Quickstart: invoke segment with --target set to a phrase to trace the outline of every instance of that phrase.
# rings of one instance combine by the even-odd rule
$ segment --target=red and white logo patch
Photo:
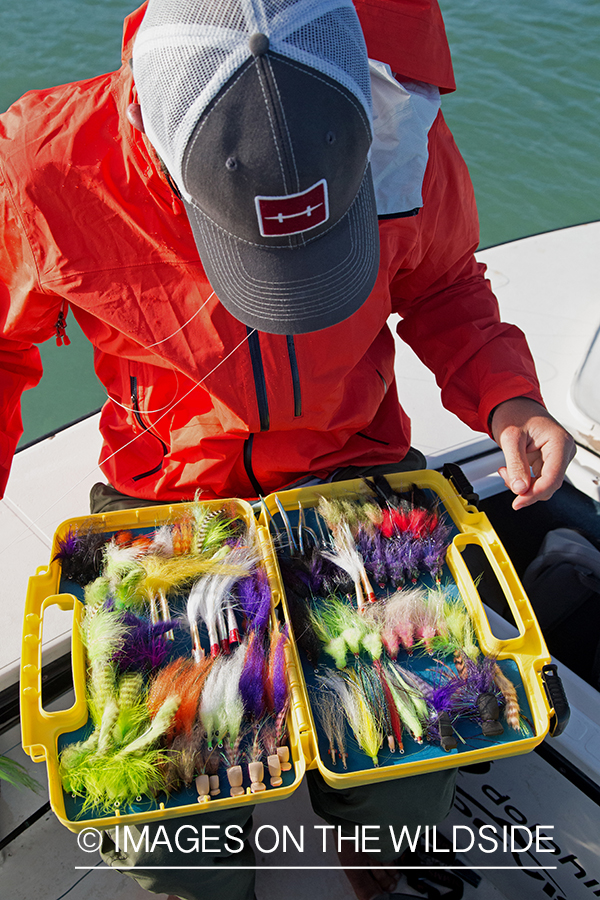
[[[327,221],[329,217],[327,185],[326,180],[322,179],[303,192],[289,195],[273,197],[265,196],[255,196],[255,202],[260,232],[265,237],[286,236],[301,233],[312,229]]]

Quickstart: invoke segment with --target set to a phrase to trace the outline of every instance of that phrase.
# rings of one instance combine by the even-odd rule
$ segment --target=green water
[[[452,51],[459,91],[443,99],[444,112],[470,168],[480,210],[482,247],[532,234],[600,218],[600,175],[598,161],[600,142],[599,53],[600,5],[594,0],[441,0]],[[26,0],[0,9],[0,111],[27,90],[89,77],[119,66],[122,18],[134,7],[123,0]],[[91,368],[91,350],[69,315],[69,331],[73,344],[59,349],[50,341],[41,347],[46,372],[40,387],[24,396],[25,443],[100,406],[104,396]]]
[[[444,99],[443,110],[470,169],[475,188],[481,220],[481,247],[489,246],[520,237],[600,218],[600,169],[599,165],[600,127],[600,6],[596,0],[441,0],[453,57],[458,91]]]
[[[83,79],[118,68],[120,64],[120,54],[123,19],[136,5],[125,0],[23,0],[20,4],[3,2],[0,8],[0,110],[4,111],[13,101],[27,91]],[[40,346],[44,370],[43,380],[36,389],[25,392],[22,402],[24,432],[20,447],[102,406],[106,396],[94,373],[92,348],[79,329],[73,315],[69,313],[67,330],[72,343],[69,347],[57,347],[53,339]]]

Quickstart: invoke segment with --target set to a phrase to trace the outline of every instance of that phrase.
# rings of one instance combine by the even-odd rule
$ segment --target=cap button
[[[250,51],[254,57],[262,56],[269,50],[269,39],[265,34],[259,33],[252,34],[249,39],[249,47]]]

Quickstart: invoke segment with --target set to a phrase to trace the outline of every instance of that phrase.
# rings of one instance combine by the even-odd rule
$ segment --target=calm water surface
[[[596,0],[441,0],[452,50],[458,91],[443,98],[443,110],[470,168],[480,210],[482,247],[540,232],[600,218],[600,175],[598,161],[600,142],[599,52],[600,6]],[[134,6],[123,0],[26,0],[0,9],[0,111],[28,90],[83,79],[119,67],[122,19]],[[91,351],[70,315],[68,327],[73,343],[67,350],[48,342],[41,348],[46,372],[40,387],[24,395],[25,443],[100,406],[104,395],[91,369]],[[75,366],[81,377],[72,378]]]

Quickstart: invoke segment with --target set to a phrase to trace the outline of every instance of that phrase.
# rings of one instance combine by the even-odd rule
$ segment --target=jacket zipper
[[[266,385],[266,380],[260,344],[259,332],[247,326],[248,342],[252,366],[261,432],[268,431],[270,426],[270,417]],[[302,415],[301,387],[293,335],[287,335],[286,340],[293,390],[293,401],[294,417]],[[265,494],[253,471],[252,464],[252,451],[254,434],[252,434],[245,440],[243,455],[245,470],[249,480],[258,496]]]
[[[152,432],[150,428],[144,423],[139,406],[138,395],[137,376],[130,376],[130,392],[133,412],[136,420],[141,428],[160,442],[163,450],[163,458],[158,465],[146,472],[133,476],[132,480],[137,481],[156,473],[161,469],[166,455],[168,451],[167,445],[162,440],[162,439]]]
[[[269,431],[270,420],[265,376],[260,345],[259,332],[247,326],[248,342],[251,359],[259,416],[260,432]]]
[[[252,466],[252,450],[254,435],[252,432],[244,442],[243,457],[244,466],[248,478],[254,490],[257,497],[264,496],[265,492],[261,485],[256,478]]]
[[[297,362],[296,352],[293,335],[286,335],[288,354],[292,379],[294,408],[294,416],[299,417],[302,413],[302,405],[300,380]]]
[[[66,317],[68,310],[68,301],[64,299],[57,320],[54,326],[55,330],[56,344],[58,346],[69,346],[71,342],[66,332]]]
[[[251,360],[259,416],[260,432],[269,431],[270,419],[265,376],[260,343],[259,332],[247,326],[248,344]],[[252,432],[244,442],[243,455],[244,466],[248,478],[257,496],[262,496],[264,492],[253,471],[252,464],[252,451],[254,435]]]

